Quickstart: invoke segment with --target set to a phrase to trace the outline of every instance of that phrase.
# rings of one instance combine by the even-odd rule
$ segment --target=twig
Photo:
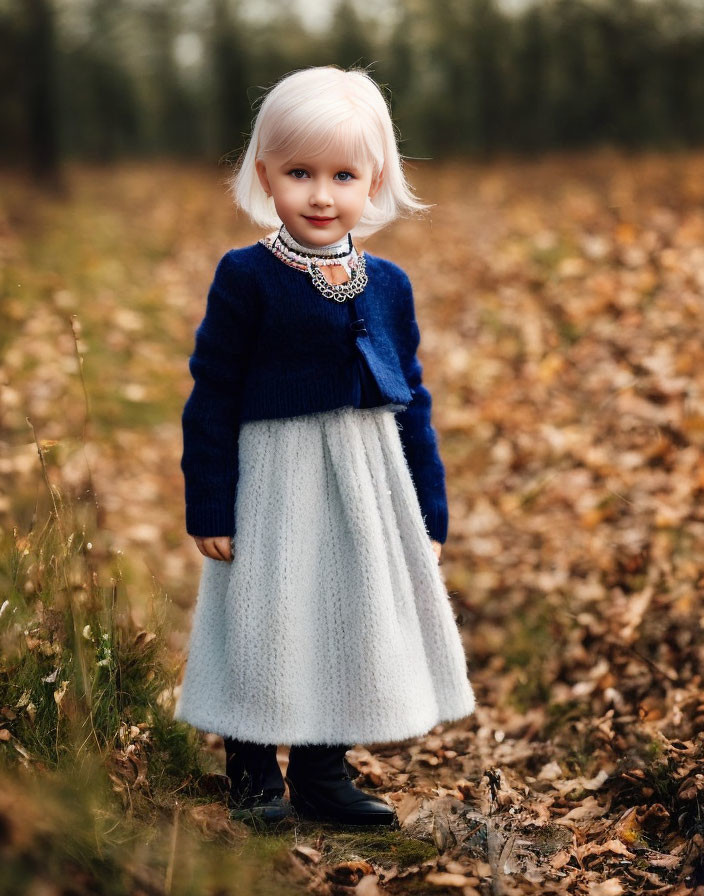
[[[69,321],[74,341],[74,347],[78,366],[78,370],[83,392],[85,413],[83,423],[82,442],[84,459],[88,473],[88,485],[96,510],[96,521],[100,526],[100,507],[94,485],[94,480],[86,448],[89,423],[92,422],[89,394],[84,374],[84,358],[79,348],[78,320],[77,315],[71,315]]]
[[[497,828],[494,818],[486,818],[487,830],[487,856],[488,862],[491,868],[492,875],[491,890],[492,896],[501,896],[505,892],[502,879],[501,864],[501,860],[504,850],[504,841]]]
[[[177,841],[180,813],[180,805],[177,801],[174,811],[174,819],[172,831],[171,846],[170,854],[165,876],[164,891],[167,895],[171,893]]]
[[[54,516],[55,517],[64,548],[66,544],[66,537],[62,525],[56,502],[55,495],[49,477],[43,452],[39,443],[34,426],[27,416],[26,421],[32,432],[38,455],[40,460],[43,476],[52,504]]]
[[[679,676],[674,671],[668,672],[657,665],[654,661],[638,652],[635,648],[616,639],[611,637],[606,640],[608,645],[632,655],[649,667],[656,673],[669,682],[676,681]]]

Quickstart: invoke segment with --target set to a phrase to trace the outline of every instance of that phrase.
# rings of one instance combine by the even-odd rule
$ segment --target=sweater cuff
[[[208,537],[233,536],[235,533],[234,502],[225,504],[221,501],[208,503],[186,504],[186,531],[193,536]]]
[[[434,506],[423,512],[424,523],[429,537],[438,542],[444,544],[447,538],[448,530],[448,510],[446,506]]]

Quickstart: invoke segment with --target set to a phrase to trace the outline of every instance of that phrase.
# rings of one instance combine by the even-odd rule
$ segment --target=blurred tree
[[[62,145],[66,153],[106,163],[130,152],[142,152],[147,148],[142,139],[143,122],[151,117],[141,107],[144,99],[138,95],[134,77],[117,40],[115,23],[128,22],[127,9],[120,0],[90,0],[85,9],[85,33],[65,40],[59,59],[59,85]]]
[[[616,142],[631,146],[641,144],[657,137],[663,123],[662,86],[659,81],[662,38],[658,33],[652,12],[636,0],[612,0],[607,14],[601,14],[599,18],[600,28],[606,50],[604,58],[605,80],[607,87],[607,130],[605,135]],[[582,135],[577,131],[572,142],[579,143]],[[568,102],[566,90],[563,106]]]
[[[471,103],[471,113],[467,119],[467,128],[461,136],[460,148],[480,151],[486,154],[510,142],[510,136],[505,115],[506,89],[509,57],[507,44],[508,32],[504,15],[499,11],[494,0],[469,0],[469,15],[459,36],[466,42],[470,65],[465,67],[465,93]],[[447,38],[451,36],[451,23],[448,22]]]
[[[126,153],[143,152],[148,148],[142,139],[142,123],[147,117],[146,113],[140,115],[139,101],[133,80],[115,58],[88,45],[78,47],[62,57],[60,63],[62,77],[60,85],[61,105],[63,112],[61,124],[62,143],[67,154],[85,157],[100,162],[109,162]]]
[[[27,131],[27,120],[24,99],[23,59],[24,31],[18,13],[21,0],[13,0],[0,7],[0,117],[3,129],[3,139],[0,143],[0,153],[3,161],[15,163],[26,156],[29,137]]]
[[[198,109],[196,98],[190,98],[182,81],[176,62],[174,50],[176,37],[179,29],[178,10],[180,5],[165,1],[146,5],[142,13],[149,38],[150,68],[153,80],[153,95],[152,138],[154,151],[160,153],[165,151],[174,156],[196,155],[203,148],[200,135],[202,117]]]
[[[214,128],[213,138],[215,151],[219,154],[235,151],[242,147],[244,134],[250,130],[252,114],[247,94],[251,62],[247,47],[248,39],[247,30],[237,13],[237,8],[226,0],[212,0],[213,18],[206,56],[212,59],[210,74],[212,81],[213,122]]]
[[[697,145],[704,141],[704,67],[704,40],[701,33],[692,32],[676,36],[666,49],[662,62],[664,87],[663,94],[663,108],[666,112],[667,133],[677,136],[682,144]]]
[[[341,0],[335,8],[330,31],[330,42],[331,58],[339,67],[348,68],[354,66],[361,67],[367,67],[373,60],[374,53],[369,35],[372,25],[362,21],[356,11],[353,0]]]
[[[531,6],[522,18],[515,18],[508,23],[511,48],[512,71],[506,87],[506,115],[511,124],[508,142],[510,147],[529,152],[538,152],[553,140],[553,119],[550,115],[548,89],[548,27],[543,9],[538,6]]]
[[[58,135],[58,121],[56,83],[56,33],[53,9],[50,0],[24,0],[19,4],[18,15],[20,26],[17,32],[20,50],[15,59],[19,75],[18,79],[25,115],[24,138],[27,164],[32,175],[37,179],[54,186],[59,184],[60,149]]]
[[[401,134],[401,150],[404,155],[422,155],[428,153],[433,142],[428,133],[433,127],[434,109],[440,105],[446,106],[441,116],[447,126],[449,112],[446,98],[442,98],[442,86],[444,82],[444,72],[433,62],[433,47],[437,42],[434,30],[436,26],[432,8],[428,0],[406,0],[397,11],[397,17],[386,48],[380,47],[378,51],[377,77],[387,85],[394,121]]]
[[[689,144],[701,143],[704,138],[704,57],[704,3],[691,4],[683,0],[662,0],[658,5],[659,30],[663,37],[663,59],[664,105],[668,112],[668,121],[672,132],[676,133],[682,143]]]
[[[579,0],[557,0],[545,9],[548,14],[545,31],[547,53],[545,75],[545,86],[548,116],[544,145],[566,147],[589,144],[604,138],[612,125],[608,81],[609,61],[615,49],[612,45],[614,36],[606,34],[602,26],[603,14],[594,6]]]

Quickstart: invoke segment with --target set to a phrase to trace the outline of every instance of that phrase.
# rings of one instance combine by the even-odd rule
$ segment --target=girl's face
[[[372,179],[372,166],[370,162],[353,166],[347,165],[339,150],[332,149],[315,156],[299,157],[287,157],[280,153],[269,152],[255,163],[260,182],[267,195],[273,197],[277,214],[293,237],[302,244],[314,248],[341,240],[360,221],[367,197],[373,197],[381,186],[382,176]]]

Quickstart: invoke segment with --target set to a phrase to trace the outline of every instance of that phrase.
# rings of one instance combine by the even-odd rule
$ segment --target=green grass
[[[357,832],[337,833],[331,837],[326,854],[327,860],[331,862],[343,861],[355,856],[383,865],[396,864],[401,868],[420,863],[437,855],[437,850],[433,844],[411,838],[399,831],[373,831],[369,832]]]
[[[193,729],[170,718],[170,701],[162,699],[172,691],[177,675],[168,650],[168,599],[162,595],[150,602],[145,629],[135,625],[115,557],[101,549],[99,533],[91,529],[86,508],[65,504],[56,489],[52,489],[52,509],[44,523],[25,534],[4,531],[0,538],[0,584],[3,610],[0,616],[0,791],[13,794],[12,805],[0,802],[0,823],[24,829],[26,849],[10,851],[4,863],[2,886],[9,893],[20,893],[36,876],[55,881],[71,876],[78,867],[97,893],[131,893],[131,877],[126,872],[133,846],[145,843],[145,822],[172,812],[177,799],[195,799],[200,795],[198,782],[203,773],[199,740]],[[144,863],[161,862],[157,849]],[[144,772],[138,788],[137,772]]]

